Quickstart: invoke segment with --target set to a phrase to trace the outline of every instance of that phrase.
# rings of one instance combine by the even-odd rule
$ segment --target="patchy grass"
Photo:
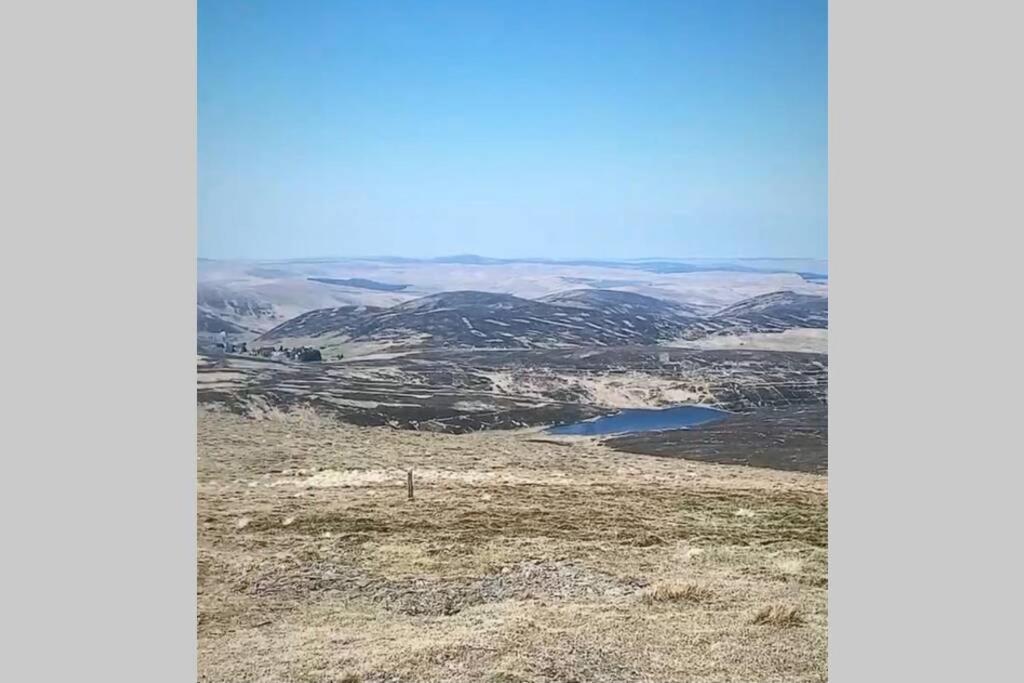
[[[695,583],[663,583],[658,585],[651,591],[644,594],[642,599],[647,604],[670,603],[704,603],[712,599],[714,595],[710,589]]]
[[[510,674],[503,672],[496,672],[488,678],[488,683],[526,683],[526,679]]]
[[[647,548],[649,547],[665,545],[667,543],[665,539],[656,534],[655,534],[642,531],[631,537],[628,542],[637,547]]]
[[[817,680],[827,674],[827,480],[820,476],[623,454],[588,440],[561,445],[530,442],[530,433],[484,433],[454,436],[342,425],[310,417],[251,421],[235,415],[199,412],[197,588],[199,679],[211,683],[442,681],[449,683],[676,682]],[[764,605],[786,605],[807,622],[800,628],[752,628],[751,617]],[[419,471],[415,500],[407,501],[404,477],[369,477],[366,473]],[[326,471],[342,473],[343,486],[308,486],[309,480]],[[775,610],[758,623],[792,625],[793,618]],[[753,518],[735,515],[739,508],[757,511]]]
[[[771,605],[762,608],[754,616],[752,623],[756,625],[769,625],[781,627],[792,627],[804,625],[805,620],[798,607],[778,605]]]

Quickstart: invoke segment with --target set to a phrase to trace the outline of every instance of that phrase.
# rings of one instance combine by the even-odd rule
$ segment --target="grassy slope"
[[[202,681],[473,681],[626,681],[825,680],[827,494],[825,477],[628,455],[588,443],[535,443],[524,433],[489,433],[455,436],[340,425],[311,416],[274,417],[261,421],[201,411],[199,421],[199,668]],[[416,500],[406,501],[403,468],[416,470]]]

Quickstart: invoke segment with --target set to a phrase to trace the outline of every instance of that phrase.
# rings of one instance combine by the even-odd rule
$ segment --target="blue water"
[[[729,413],[719,410],[702,406],[681,406],[665,409],[629,409],[616,414],[595,419],[549,428],[548,433],[562,435],[601,435],[670,430],[706,424],[724,419]]]

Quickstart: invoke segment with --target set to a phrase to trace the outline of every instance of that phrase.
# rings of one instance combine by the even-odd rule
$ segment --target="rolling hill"
[[[430,346],[472,348],[554,348],[585,345],[614,346],[651,343],[678,335],[685,325],[683,318],[665,314],[659,305],[651,309],[635,307],[629,312],[561,305],[504,294],[473,291],[457,291],[431,295],[381,310],[345,308],[311,312],[297,317],[265,333],[259,341],[277,341],[291,338],[330,337],[348,340],[400,342],[409,339],[426,340]]]
[[[746,331],[761,332],[782,330],[796,327],[826,329],[828,325],[828,300],[824,297],[797,293],[790,291],[780,291],[753,297],[724,308],[712,316],[714,320],[722,322],[742,328]]]
[[[538,300],[557,305],[591,309],[627,315],[637,313],[645,315],[654,314],[669,317],[695,317],[699,315],[695,307],[627,291],[595,288],[577,289],[557,293],[543,297]]]
[[[699,316],[685,305],[628,292],[591,289],[568,291],[533,300],[506,294],[465,290],[430,295],[385,308],[369,306],[346,306],[310,311],[289,320],[264,333],[257,341],[271,343],[317,340],[324,345],[348,342],[384,342],[399,346],[424,347],[514,349],[548,349],[587,346],[612,346],[655,345],[679,339],[740,331],[777,331],[800,327],[823,327],[827,325],[827,299],[782,291],[749,299],[708,316]]]

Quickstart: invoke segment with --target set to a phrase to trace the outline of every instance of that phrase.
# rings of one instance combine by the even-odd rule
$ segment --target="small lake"
[[[657,409],[632,409],[624,410],[614,415],[548,428],[547,433],[558,435],[580,435],[585,436],[657,431],[686,428],[718,421],[729,416],[727,412],[703,406],[678,406],[673,408]]]

